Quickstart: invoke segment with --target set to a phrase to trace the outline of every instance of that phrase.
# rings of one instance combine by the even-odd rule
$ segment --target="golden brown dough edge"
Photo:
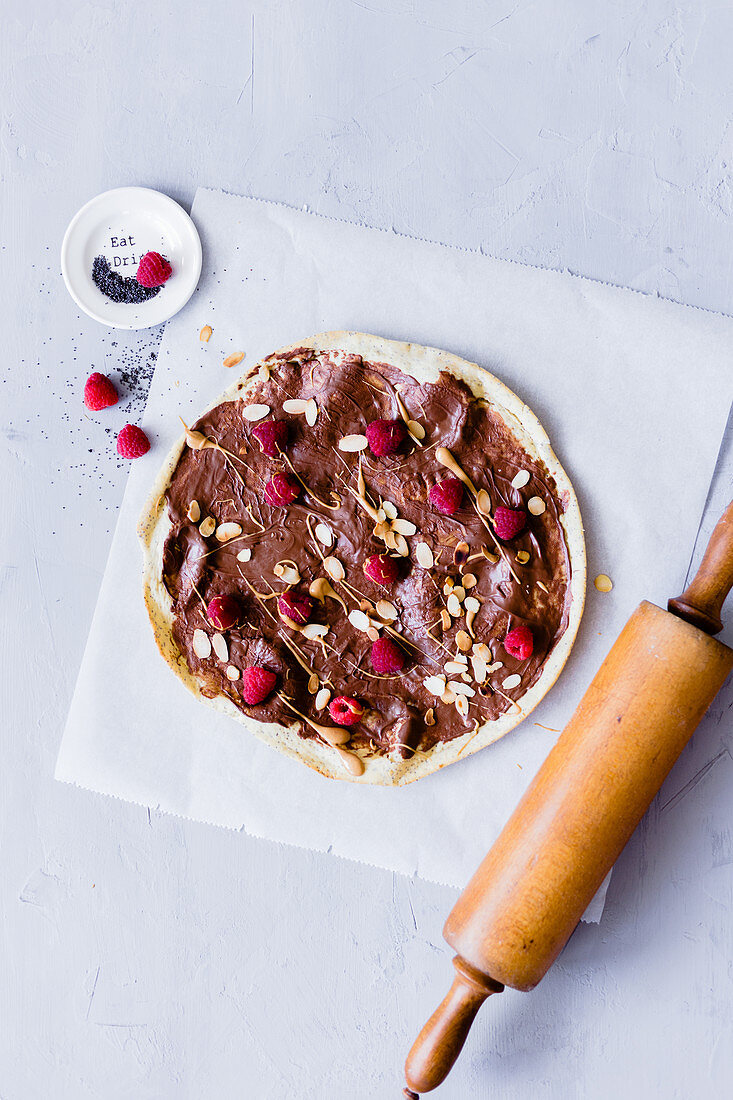
[[[419,381],[435,381],[443,370],[466,382],[476,397],[487,399],[529,455],[542,461],[556,482],[558,494],[567,494],[567,508],[561,516],[571,564],[569,624],[548,658],[536,683],[520,699],[522,713],[514,714],[514,709],[450,742],[440,743],[426,754],[407,760],[364,756],[365,773],[355,778],[341,766],[334,752],[326,745],[299,737],[296,724],[264,723],[241,713],[226,697],[206,698],[172,638],[172,602],[162,581],[163,547],[171,526],[165,506],[165,494],[185,444],[183,435],[171,449],[153,485],[137,526],[142,545],[144,598],[158,648],[174,672],[200,701],[241,723],[267,744],[330,778],[389,786],[405,785],[476,752],[505,735],[528,716],[556,681],[569,655],[579,627],[585,599],[586,561],[583,527],[576,495],[569,479],[552,450],[549,439],[533,412],[502,382],[483,368],[445,351],[356,332],[338,331],[321,333],[268,355],[261,363],[303,347],[319,351],[341,350],[359,355],[366,361],[387,362]],[[244,396],[257,379],[258,362],[207,407]]]

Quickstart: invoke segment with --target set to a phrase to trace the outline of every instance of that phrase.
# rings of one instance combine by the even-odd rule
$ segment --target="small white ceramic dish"
[[[61,267],[66,286],[77,305],[92,318],[110,327],[126,329],[142,329],[162,323],[178,312],[193,294],[201,274],[202,252],[199,235],[188,214],[172,199],[158,191],[141,187],[124,187],[105,192],[92,199],[79,210],[66,230],[61,249]],[[140,258],[148,251],[155,251],[167,258],[174,271],[157,295],[141,303],[116,302],[106,296],[93,281],[92,273],[95,257],[104,256],[111,270],[122,277],[134,279]]]

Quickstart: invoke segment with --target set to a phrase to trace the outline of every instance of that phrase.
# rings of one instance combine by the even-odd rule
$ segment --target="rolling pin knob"
[[[449,992],[424,1026],[410,1051],[405,1064],[405,1076],[409,1089],[417,1093],[430,1091],[440,1085],[452,1067],[462,1048],[477,1012],[487,997],[504,989],[503,985],[472,966],[459,956],[455,956],[453,960],[456,976]]]
[[[726,597],[733,586],[733,502],[731,502],[718,522],[709,542],[697,573],[685,591],[679,596],[668,601],[668,610],[704,632],[713,635],[722,630],[721,610]]]

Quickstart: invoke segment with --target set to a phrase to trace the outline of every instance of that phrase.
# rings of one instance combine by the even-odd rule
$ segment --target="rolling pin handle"
[[[668,601],[668,610],[708,634],[717,634],[722,628],[721,614],[722,606],[733,585],[733,500],[728,506],[715,527],[696,575],[683,593]]]
[[[428,1092],[440,1085],[452,1067],[462,1048],[477,1012],[487,997],[504,989],[503,985],[471,966],[460,956],[455,956],[453,960],[456,976],[449,992],[424,1026],[410,1051],[405,1064],[405,1077],[409,1089],[415,1093]],[[403,1095],[410,1096],[406,1089]]]

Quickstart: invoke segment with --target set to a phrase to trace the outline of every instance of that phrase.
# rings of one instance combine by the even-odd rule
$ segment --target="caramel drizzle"
[[[340,509],[342,505],[342,499],[331,489],[331,496],[335,502],[330,504],[321,499],[311,486],[306,484],[295,469],[289,457],[284,452],[280,452],[291,471],[306,491],[318,504],[327,509],[336,511]]]

